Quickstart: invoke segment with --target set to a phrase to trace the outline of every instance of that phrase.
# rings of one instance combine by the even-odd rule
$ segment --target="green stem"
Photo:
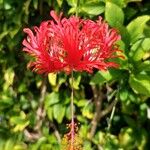
[[[110,117],[108,121],[108,125],[107,130],[109,133],[111,126],[112,120],[115,112],[116,106],[116,104],[115,104],[112,109],[112,111]],[[114,100],[117,101],[117,99]],[[116,101],[116,103],[117,103],[117,102]]]

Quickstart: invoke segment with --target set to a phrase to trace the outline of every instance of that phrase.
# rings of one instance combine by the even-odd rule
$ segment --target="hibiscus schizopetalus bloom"
[[[120,40],[120,36],[115,29],[110,29],[107,23],[103,21],[100,16],[97,21],[93,21],[88,19],[83,19],[73,16],[67,19],[62,17],[62,13],[58,16],[54,11],[51,11],[51,15],[54,20],[49,20],[41,23],[40,27],[35,27],[33,32],[28,28],[24,28],[24,32],[28,34],[27,38],[22,41],[24,46],[23,50],[34,57],[34,61],[30,62],[29,66],[35,71],[40,74],[47,74],[53,72],[58,72],[63,71],[69,73],[72,71],[86,71],[92,73],[93,69],[95,68],[99,70],[105,70],[109,67],[117,67],[118,65],[114,62],[109,61],[110,58],[121,57],[115,53],[119,51],[116,41]]]

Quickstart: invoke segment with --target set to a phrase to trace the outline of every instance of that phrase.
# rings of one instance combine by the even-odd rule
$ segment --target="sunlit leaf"
[[[116,27],[121,24],[123,24],[124,20],[124,14],[121,8],[115,4],[114,4],[110,2],[106,2],[105,15],[105,17],[108,22],[111,26]],[[115,12],[115,16],[114,14]]]
[[[139,74],[135,75],[131,75],[129,81],[130,84],[133,90],[137,93],[142,94],[148,96],[150,96],[150,76],[149,76],[146,74]]]
[[[63,119],[65,114],[65,109],[66,111],[65,107],[60,104],[56,104],[55,106],[54,104],[53,110],[53,114],[54,118],[59,122],[57,123],[61,123]]]
[[[142,37],[143,37],[143,31],[146,23],[150,18],[150,16],[146,15],[138,17],[137,18],[133,20],[128,24],[127,29],[130,35],[131,42],[132,44],[137,40]]]

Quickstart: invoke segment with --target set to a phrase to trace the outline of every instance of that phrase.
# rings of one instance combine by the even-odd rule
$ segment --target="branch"
[[[41,136],[41,134],[36,132],[29,132],[26,128],[24,131],[24,134],[27,139],[27,141],[34,141],[38,140]]]
[[[96,109],[94,116],[91,123],[91,128],[89,133],[89,137],[91,140],[94,135],[95,134],[98,123],[100,121],[101,117],[100,113],[101,111],[102,104],[103,98],[103,94],[100,89],[98,89],[94,86],[91,88],[93,89],[94,97],[94,101]]]
[[[45,97],[47,87],[46,86],[46,78],[44,78],[44,79],[41,86],[41,92],[39,100],[39,106],[36,113],[37,117],[36,116],[37,121],[37,125],[35,126],[35,130],[39,131],[40,128],[42,124],[43,120],[45,117],[46,113],[44,109],[43,110],[43,105]]]
[[[112,108],[116,105],[117,101],[118,100],[113,100],[110,105],[101,112],[101,117],[103,117],[107,115],[107,114],[111,112]]]

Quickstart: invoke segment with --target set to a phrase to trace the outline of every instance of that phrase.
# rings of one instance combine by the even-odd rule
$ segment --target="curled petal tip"
[[[28,28],[24,28],[23,31],[24,32],[26,33],[27,32],[31,29]]]
[[[58,17],[55,11],[53,10],[49,12],[51,13],[50,14],[54,19],[56,22],[58,19]]]

